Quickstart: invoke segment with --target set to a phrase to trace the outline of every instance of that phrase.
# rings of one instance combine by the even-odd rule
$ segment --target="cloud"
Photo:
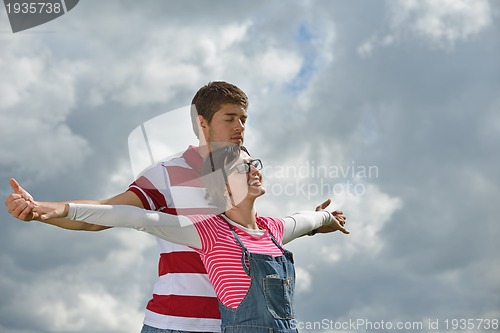
[[[82,162],[91,151],[85,139],[78,135],[67,125],[66,120],[71,110],[75,105],[75,97],[76,91],[75,78],[86,70],[85,64],[77,61],[54,61],[52,51],[46,47],[42,46],[36,39],[29,37],[24,41],[28,41],[30,46],[38,45],[39,51],[35,52],[20,41],[15,39],[9,43],[8,51],[3,53],[0,62],[0,69],[3,79],[0,83],[0,112],[2,119],[0,126],[0,140],[2,144],[0,151],[0,165],[24,173],[29,174],[33,177],[39,179],[53,176]]]
[[[139,331],[143,316],[142,306],[146,303],[145,295],[149,293],[155,271],[155,262],[146,258],[154,258],[154,239],[148,235],[128,230],[115,230],[111,233],[103,232],[98,235],[79,233],[68,235],[65,231],[47,230],[46,226],[40,225],[17,229],[15,241],[17,245],[9,247],[17,254],[16,262],[10,261],[10,256],[4,255],[0,258],[3,273],[0,279],[0,289],[4,300],[0,308],[0,320],[6,327],[5,332],[17,332],[61,331],[126,332],[132,328]],[[36,242],[30,242],[35,233],[38,237]],[[50,257],[51,264],[44,263]],[[91,241],[92,247],[88,246]]]
[[[256,97],[285,85],[300,72],[304,60],[296,44],[271,33],[258,44],[252,43],[262,36],[261,29],[250,14],[246,20],[236,20],[232,9],[226,20],[200,21],[192,24],[179,23],[179,17],[170,13],[164,21],[163,5],[135,6],[135,1],[100,4],[100,11],[88,11],[94,6],[80,4],[71,14],[38,29],[53,29],[52,33],[24,33],[21,37],[1,36],[6,51],[0,56],[1,86],[1,119],[1,155],[0,170],[3,185],[11,175],[24,179],[21,183],[39,200],[99,198],[109,197],[123,191],[132,180],[127,148],[127,137],[134,128],[155,116],[189,103],[196,89],[211,80],[223,79],[237,84]],[[0,288],[2,296],[0,318],[2,332],[17,333],[68,330],[97,332],[96,321],[103,332],[124,332],[137,331],[154,281],[156,258],[153,239],[134,232],[126,243],[121,243],[119,230],[94,234],[70,233],[39,224],[19,225],[2,213],[2,251]],[[137,248],[137,244],[150,244],[146,249]],[[183,19],[192,19],[193,15],[188,11]],[[10,190],[3,187],[2,193],[5,197]],[[210,5],[228,11],[227,6]],[[297,22],[291,21],[286,24],[294,27]],[[24,150],[11,149],[22,145]],[[177,14],[187,9],[179,7]],[[152,15],[144,15],[143,8]],[[23,146],[27,140],[31,145]],[[137,10],[131,10],[132,3]]]
[[[498,157],[499,101],[498,24],[493,13],[496,3],[484,1],[406,1],[370,2],[293,1],[288,3],[261,1],[235,3],[222,1],[212,3],[123,0],[100,2],[81,2],[69,14],[29,32],[14,35],[1,34],[0,79],[0,192],[4,198],[9,193],[7,177],[16,176],[38,200],[96,199],[109,197],[124,191],[134,178],[126,139],[137,126],[189,103],[198,88],[211,80],[225,80],[237,84],[249,94],[250,105],[246,144],[254,156],[263,159],[268,193],[256,204],[261,215],[281,216],[312,208],[333,195],[332,209],[343,209],[352,235],[333,234],[304,237],[291,243],[297,266],[297,312],[301,320],[365,318],[377,320],[436,318],[498,318],[498,223]],[[72,329],[76,332],[96,332],[96,321],[105,332],[137,332],[155,279],[157,259],[153,238],[133,231],[115,230],[96,233],[69,232],[37,223],[25,224],[12,220],[4,209],[0,214],[0,331],[10,333],[43,333]],[[358,167],[376,166],[377,174],[363,177]],[[170,139],[183,147],[193,136],[187,135]]]
[[[420,1],[412,0],[404,0],[400,1],[387,1],[387,24],[389,32],[385,33],[377,32],[358,46],[357,52],[360,57],[369,57],[375,49],[392,45],[410,37],[421,39],[433,47],[447,49],[452,49],[456,43],[466,41],[478,35],[478,33],[490,27],[492,23],[494,14],[489,0],[472,1],[468,0],[441,0],[437,1],[427,0]]]
[[[491,25],[492,21],[492,13],[490,2],[486,0],[478,1],[463,0],[459,1],[446,0],[436,1],[427,0],[422,1],[406,0],[408,1],[392,2],[392,7],[390,7],[391,25],[395,30],[408,26],[409,30],[418,35],[428,39],[438,44],[452,44],[457,41],[465,40]]]

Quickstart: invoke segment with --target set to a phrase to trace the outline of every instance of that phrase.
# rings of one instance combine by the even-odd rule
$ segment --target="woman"
[[[284,219],[257,216],[254,207],[255,200],[266,192],[262,186],[261,161],[252,159],[246,150],[235,145],[215,150],[206,158],[202,172],[208,195],[216,207],[226,212],[218,215],[202,215],[178,216],[141,210],[136,207],[68,204],[54,211],[46,212],[44,207],[37,207],[38,212],[46,213],[42,218],[65,217],[100,225],[129,227],[144,231],[172,242],[189,246],[199,253],[218,297],[222,323],[222,332],[233,333],[295,332],[293,302],[295,275],[292,254],[281,246],[285,243],[320,227],[349,233],[343,226],[345,217],[340,213],[336,217],[325,211],[298,213]]]

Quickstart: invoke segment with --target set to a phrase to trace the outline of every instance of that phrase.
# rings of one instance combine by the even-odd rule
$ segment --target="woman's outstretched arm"
[[[328,226],[329,232],[340,231],[346,234],[349,234],[349,232],[334,215],[327,211],[322,210],[320,211],[305,211],[296,213],[283,219],[284,227],[283,244],[285,244],[312,231],[324,226]]]
[[[148,233],[171,242],[196,248],[201,248],[201,241],[198,232],[190,218],[186,216],[180,216],[145,210],[137,207],[122,205],[103,205],[81,204],[67,203],[63,206],[59,207],[55,210],[44,211],[42,206],[42,219],[47,219],[57,217],[66,217],[72,220],[82,221],[93,224],[114,227],[124,227],[131,228]]]

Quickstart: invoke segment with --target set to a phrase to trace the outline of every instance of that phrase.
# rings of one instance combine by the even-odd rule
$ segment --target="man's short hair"
[[[234,85],[223,81],[215,81],[207,84],[198,90],[198,91],[193,98],[191,108],[191,114],[193,129],[197,137],[199,137],[198,126],[196,121],[197,115],[202,115],[208,122],[210,124],[214,114],[220,109],[223,104],[234,104],[239,105],[247,111],[248,105],[248,97],[241,89]]]

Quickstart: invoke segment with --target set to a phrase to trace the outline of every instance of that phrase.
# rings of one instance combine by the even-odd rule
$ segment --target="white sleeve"
[[[331,224],[334,220],[332,214],[327,211],[302,211],[294,214],[283,219],[284,227],[283,244],[286,244],[294,239],[302,236],[309,232],[322,226]]]
[[[171,242],[196,248],[201,248],[201,240],[197,230],[191,219],[185,216],[180,216],[145,210],[134,206],[118,205],[98,205],[78,204],[70,203],[67,218],[99,225],[114,227],[124,227],[131,228],[148,233]]]

